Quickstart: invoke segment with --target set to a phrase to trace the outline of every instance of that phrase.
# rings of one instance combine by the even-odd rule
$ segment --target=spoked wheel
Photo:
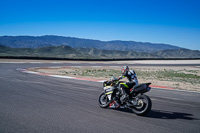
[[[137,105],[132,108],[132,111],[138,115],[144,116],[144,115],[148,114],[151,109],[152,105],[151,99],[147,96],[145,95],[141,95],[136,98],[138,98],[137,103]]]
[[[110,102],[108,98],[105,94],[106,93],[102,92],[99,97],[99,106],[103,108],[107,108],[109,106]]]

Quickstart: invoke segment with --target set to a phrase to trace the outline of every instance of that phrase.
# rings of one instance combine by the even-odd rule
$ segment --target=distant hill
[[[0,45],[0,56],[25,56],[42,57],[59,57],[66,58],[77,57],[83,56],[82,53],[81,53],[75,49],[72,48],[68,46],[50,46],[38,48],[12,48]]]
[[[63,45],[59,46],[51,46],[35,48],[12,48],[1,45],[0,46],[0,56],[23,56],[42,57],[54,57],[65,58],[94,59],[102,58],[103,59],[108,58],[112,59],[113,58],[200,58],[200,51],[196,50],[180,49],[174,50],[176,49],[157,51],[149,53],[145,52],[127,51],[107,50],[102,50],[94,48],[74,48],[67,46]]]
[[[171,58],[200,58],[200,51],[198,50],[181,49],[176,50],[174,49],[170,49],[172,50],[165,50],[156,52],[156,56],[158,57]]]
[[[47,35],[45,36],[0,36],[0,44],[8,47],[17,48],[34,48],[50,46],[56,46],[65,45],[69,46],[73,48],[92,48],[102,50],[109,50],[124,51],[128,51],[147,52],[153,52],[170,49],[182,49],[179,47],[167,44],[160,44],[143,42],[127,41],[122,41],[118,40],[114,41],[103,41],[87,39],[83,39],[70,37],[56,36],[51,35]]]
[[[49,36],[0,36],[0,56],[23,56],[46,57],[51,57],[74,58],[200,58],[200,51],[196,50],[191,50],[178,47],[166,44],[160,44],[148,43],[129,41],[103,41],[86,39],[74,38],[70,37],[54,36],[51,35]]]

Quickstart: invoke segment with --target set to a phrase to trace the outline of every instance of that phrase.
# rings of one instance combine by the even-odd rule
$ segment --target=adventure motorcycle
[[[123,85],[126,86],[125,82],[124,81],[114,80],[112,81],[106,81],[103,83],[104,91],[100,94],[99,99],[99,106],[103,108],[108,108],[106,107],[115,108],[128,108],[132,110],[135,114],[144,116],[145,115],[151,110],[152,103],[150,98],[146,95],[143,94],[147,92],[150,91],[151,87],[148,86],[152,83],[145,83],[137,85],[130,89],[130,93],[129,98],[125,101],[123,101],[120,99],[122,95],[122,90],[121,86]]]

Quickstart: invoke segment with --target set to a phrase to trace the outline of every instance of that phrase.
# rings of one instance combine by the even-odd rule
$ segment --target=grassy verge
[[[167,68],[151,67],[139,68],[134,67],[136,68],[129,68],[135,70],[137,74],[138,79],[140,83],[145,82],[152,82],[153,85],[164,86],[173,88],[191,90],[200,91],[200,68]],[[116,67],[69,67],[67,68],[53,68],[49,69],[45,68],[41,68],[33,70],[34,71],[39,71],[39,72],[55,74],[62,75],[78,77],[90,78],[94,79],[109,80],[110,76],[115,76],[117,77],[121,75],[120,68]]]

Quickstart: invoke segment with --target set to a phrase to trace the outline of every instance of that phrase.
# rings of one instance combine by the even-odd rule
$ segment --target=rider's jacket
[[[131,82],[135,82],[136,86],[138,84],[138,80],[136,74],[134,70],[130,70],[128,71],[121,76],[120,75],[119,79],[123,79],[123,78],[127,77],[128,81]]]

